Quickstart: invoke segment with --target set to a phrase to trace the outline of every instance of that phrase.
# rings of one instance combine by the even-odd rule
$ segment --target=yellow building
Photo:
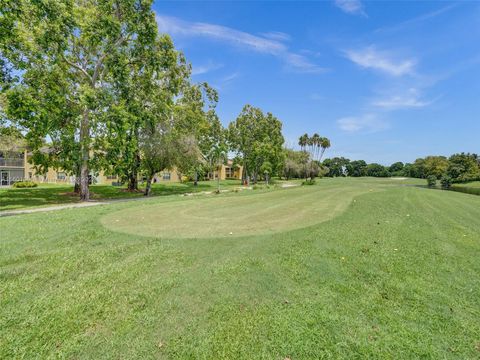
[[[49,168],[46,173],[41,173],[37,172],[32,164],[28,162],[28,155],[27,151],[19,151],[4,153],[0,152],[0,186],[9,186],[16,182],[24,180],[29,180],[40,183],[71,184],[75,184],[75,176],[70,175],[62,169]],[[234,166],[232,160],[228,160],[227,164],[223,165],[216,171],[209,175],[207,179],[217,179],[219,176],[221,180],[230,179],[241,179],[243,168],[237,165]],[[162,171],[155,176],[154,182],[178,182],[182,180],[176,168]],[[102,170],[100,173],[91,173],[91,183],[96,184],[107,184],[111,185],[119,182],[118,176],[106,175]]]

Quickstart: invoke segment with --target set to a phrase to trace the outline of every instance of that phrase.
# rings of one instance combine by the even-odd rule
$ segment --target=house
[[[75,176],[70,175],[62,169],[49,168],[47,172],[43,173],[37,172],[32,164],[28,162],[29,155],[27,151],[22,151],[4,152],[0,152],[0,186],[9,186],[16,182],[26,180],[42,183],[73,184],[75,181]],[[234,165],[232,160],[228,160],[227,164],[223,165],[216,171],[209,175],[207,179],[217,179],[219,175],[221,180],[230,179],[241,179],[242,175],[242,166]],[[155,182],[178,182],[182,180],[178,172],[175,168],[170,170],[167,169],[157,174],[154,179]],[[108,175],[101,171],[98,173],[91,173],[91,180],[93,184],[107,184],[111,185],[120,181],[116,175]]]
[[[27,155],[26,151],[0,151],[0,186],[7,186],[12,184],[15,182],[24,180],[25,175],[25,165],[27,161]]]

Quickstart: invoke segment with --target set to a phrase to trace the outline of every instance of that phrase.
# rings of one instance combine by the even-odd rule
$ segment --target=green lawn
[[[455,184],[455,186],[465,187],[480,188],[480,181],[476,181],[472,182],[459,184]]]
[[[72,193],[73,187],[69,185],[40,184],[37,188],[8,188],[0,189],[0,211],[7,210],[14,210],[78,202],[78,196]],[[152,196],[182,194],[192,192],[210,191],[215,190],[217,185],[215,181],[201,181],[196,187],[191,183],[168,183],[154,184],[152,187]],[[92,200],[108,200],[126,198],[142,197],[144,195],[139,192],[129,192],[125,191],[125,187],[116,187],[108,185],[93,185],[91,188],[91,196]],[[240,181],[230,180],[221,181],[221,188],[228,189],[240,185]],[[139,188],[143,191],[143,186]]]
[[[456,191],[467,193],[475,195],[480,195],[480,181],[476,181],[474,182],[455,184],[453,184],[451,188]]]
[[[0,358],[225,359],[313,359],[326,358],[365,359],[479,359],[480,352],[480,197],[456,192],[434,190],[410,185],[417,181],[382,179],[321,179],[316,185],[299,188],[249,191],[196,197],[165,196],[142,202],[123,202],[109,205],[0,218]],[[263,218],[269,230],[262,227]]]

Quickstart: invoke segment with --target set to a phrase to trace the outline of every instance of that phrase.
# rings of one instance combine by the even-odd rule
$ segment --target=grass
[[[168,196],[141,203],[135,202],[1,218],[0,269],[0,358],[106,358],[285,359],[352,358],[392,359],[478,359],[480,355],[480,241],[480,197],[459,193],[403,185],[402,181],[362,179],[321,179],[316,185],[298,189],[256,191],[224,194],[208,198]],[[102,222],[114,213],[160,211],[156,221],[171,221],[172,217],[163,219],[164,207],[182,211],[198,205],[202,211],[216,211],[213,207],[222,206],[227,212],[238,204],[253,215],[262,216],[266,206],[275,212],[269,197],[277,198],[278,206],[287,205],[291,215],[305,207],[320,208],[317,223],[306,222],[303,228],[286,229],[266,234],[260,230],[245,237],[219,237],[215,230],[194,238],[136,235],[104,227]],[[345,206],[327,221],[322,221],[332,208],[321,204],[335,198]],[[356,195],[341,190],[356,187],[369,189]],[[190,216],[177,219],[189,227]],[[302,204],[290,198],[304,195]],[[245,209],[247,199],[253,204]]]
[[[457,184],[453,184],[451,187],[451,190],[470,194],[475,195],[480,195],[480,181],[475,181],[473,182]]]
[[[14,210],[63,204],[74,203],[78,202],[78,196],[72,193],[74,187],[68,185],[41,184],[36,188],[8,188],[0,189],[0,211],[9,210]],[[193,192],[210,191],[215,190],[217,185],[215,181],[201,181],[196,187],[191,183],[161,183],[152,185],[152,196],[172,195]],[[109,200],[140,197],[144,195],[139,192],[129,192],[125,191],[125,187],[116,187],[108,185],[91,185],[91,196],[92,200]],[[239,181],[231,180],[226,180],[221,182],[222,188],[231,188],[235,186],[240,186]]]

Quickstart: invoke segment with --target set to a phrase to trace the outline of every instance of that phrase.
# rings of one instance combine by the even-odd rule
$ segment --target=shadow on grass
[[[63,204],[74,203],[79,201],[78,196],[73,193],[73,187],[69,185],[41,185],[37,188],[12,188],[0,189],[0,211]],[[196,187],[191,183],[153,184],[151,196],[158,196],[179,195],[192,192],[211,191],[216,188],[216,183],[212,181],[199,183]],[[118,187],[107,185],[93,185],[90,187],[91,195],[91,199],[99,201],[104,200],[139,198],[144,197],[143,193],[144,187],[140,187],[140,191],[134,192],[127,191],[125,187]],[[233,185],[235,183],[225,182],[223,186]]]

